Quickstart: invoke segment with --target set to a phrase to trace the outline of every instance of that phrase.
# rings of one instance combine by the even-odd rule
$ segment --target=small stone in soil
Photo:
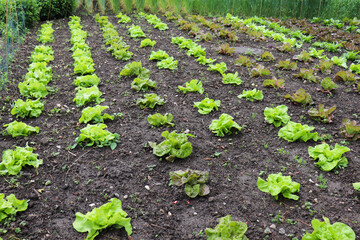
[[[279,230],[279,234],[285,234],[285,229],[284,228],[280,228]]]

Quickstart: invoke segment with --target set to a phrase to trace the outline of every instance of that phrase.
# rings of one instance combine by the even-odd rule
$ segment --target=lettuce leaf
[[[18,99],[15,103],[13,109],[12,107],[11,113],[12,115],[16,115],[16,117],[26,118],[27,117],[36,117],[40,116],[40,115],[44,109],[44,104],[40,102],[40,99],[35,100],[27,99],[25,103],[22,99]]]
[[[194,107],[198,108],[198,112],[201,114],[208,114],[215,109],[216,110],[218,110],[218,106],[219,108],[221,103],[220,100],[214,100],[209,98],[205,98],[200,102],[194,102]]]
[[[95,123],[102,123],[107,119],[114,120],[114,116],[112,116],[108,114],[101,115],[102,111],[109,108],[109,106],[102,106],[98,105],[94,107],[88,107],[82,110],[82,114],[79,120],[79,123],[87,123],[91,121]]]
[[[242,127],[240,127],[237,123],[233,121],[233,117],[227,114],[223,113],[219,118],[219,120],[212,120],[212,122],[209,127],[210,130],[217,136],[224,137],[226,133],[228,135],[232,133],[231,129],[234,128],[240,131],[241,131]]]
[[[147,69],[143,67],[141,62],[134,62],[126,64],[122,71],[120,72],[120,76],[136,76],[139,78],[148,79],[150,76],[150,70]]]
[[[242,80],[238,77],[238,72],[235,72],[235,74],[231,73],[226,74],[222,74],[223,78],[222,80],[224,84],[233,84],[238,85],[242,84]]]
[[[270,193],[277,201],[280,193],[283,197],[295,200],[297,200],[300,198],[296,195],[292,194],[292,193],[299,192],[300,188],[300,184],[292,181],[291,176],[282,176],[282,173],[279,173],[275,174],[270,174],[267,179],[267,181],[266,181],[259,177],[258,176],[257,185],[260,191]]]
[[[95,145],[99,147],[108,146],[112,149],[112,150],[116,148],[118,142],[119,136],[120,135],[116,133],[112,133],[107,130],[103,130],[108,127],[107,126],[106,124],[99,124],[94,125],[88,124],[88,125],[79,131],[81,132],[79,136],[79,137],[75,139],[76,144],[71,147],[75,148],[77,144],[83,145],[82,144],[82,142],[84,142],[86,147],[87,146],[91,146]]]
[[[255,100],[262,100],[264,96],[263,95],[262,91],[255,88],[256,89],[250,90],[243,90],[242,94],[238,95],[238,98],[246,98],[246,100],[248,100],[252,102]]]
[[[74,229],[80,232],[88,232],[87,236],[84,240],[93,240],[100,232],[102,230],[112,226],[119,229],[124,227],[129,237],[132,233],[131,218],[127,218],[127,213],[122,210],[122,203],[118,198],[113,198],[108,201],[110,202],[103,205],[98,208],[94,208],[91,212],[86,213],[85,215],[79,212],[75,214],[76,218],[73,224]]]
[[[137,99],[137,100],[136,104],[140,106],[141,109],[143,109],[147,107],[151,108],[155,108],[156,105],[163,105],[164,103],[164,99],[161,98],[161,97],[154,93],[150,94],[146,94],[145,93],[144,98],[140,99],[142,98]]]
[[[314,147],[309,146],[308,150],[309,156],[315,159],[313,160],[317,160],[319,161],[315,164],[320,167],[321,170],[326,171],[330,171],[336,167],[343,168],[347,166],[348,162],[347,158],[342,156],[342,154],[351,150],[347,147],[336,144],[335,143],[335,147],[331,148],[327,143],[322,143],[324,144],[317,145]]]
[[[9,217],[11,217],[15,216],[17,212],[24,211],[28,208],[28,205],[27,200],[18,200],[15,196],[14,194],[11,194],[5,198],[5,194],[1,193],[0,194],[0,222]]]
[[[74,81],[73,84],[77,86],[86,87],[98,86],[99,82],[100,82],[100,78],[95,74],[91,75],[89,75],[81,76],[77,77]]]
[[[310,132],[316,128],[314,127],[290,121],[286,125],[279,130],[278,135],[279,137],[284,139],[288,141],[289,142],[294,142],[298,140],[300,140],[306,142],[309,140],[313,140],[316,141],[320,138],[317,132],[311,133]]]
[[[352,184],[354,189],[358,191],[360,191],[360,182],[356,182]]]
[[[157,63],[158,68],[161,69],[165,68],[166,69],[175,70],[177,69],[178,61],[173,59],[175,58],[173,57],[169,57],[165,59],[164,59]]]
[[[220,63],[215,65],[211,64],[209,66],[207,70],[212,71],[216,71],[220,73],[220,74],[224,74],[227,70],[227,68],[226,63],[222,62]]]
[[[152,51],[150,55],[149,60],[157,60],[159,61],[169,58],[169,56],[165,51],[161,50],[157,51]]]
[[[33,127],[26,124],[22,122],[13,121],[11,123],[3,125],[3,127],[7,127],[6,130],[7,134],[12,136],[13,137],[24,136],[28,136],[33,133],[39,133],[39,127]]]
[[[34,79],[31,78],[22,82],[19,82],[18,86],[21,95],[27,98],[42,98],[48,95],[48,92],[44,84]]]
[[[142,40],[140,44],[140,48],[146,47],[149,46],[153,47],[156,43],[156,41],[154,40],[152,41],[151,39],[147,38],[143,40]]]
[[[202,82],[196,79],[194,79],[189,82],[187,82],[185,83],[185,87],[181,86],[178,86],[178,87],[183,93],[192,92],[197,92],[201,94],[205,93],[204,92],[204,90]]]
[[[173,117],[174,116],[170,113],[165,113],[167,114],[163,115],[159,113],[155,113],[157,114],[149,115],[147,118],[148,122],[154,126],[158,127],[160,126],[167,125],[173,127],[174,125],[174,123],[172,123]]]
[[[270,124],[274,124],[275,127],[279,127],[283,125],[285,125],[290,121],[290,117],[287,113],[288,109],[288,107],[284,105],[279,105],[278,107],[272,108],[266,107],[264,111],[265,120],[269,122]]]
[[[227,216],[220,218],[219,223],[214,229],[208,228],[205,229],[207,240],[239,240],[248,240],[248,239],[245,235],[245,234],[247,230],[247,224],[239,221],[233,221],[231,215],[227,215]]]
[[[106,100],[101,98],[100,98],[102,94],[98,88],[97,86],[93,86],[89,88],[79,87],[75,89],[77,90],[74,100],[73,98],[73,102],[75,102],[78,107],[82,106],[90,102],[100,103]]]
[[[188,140],[187,135],[184,133],[179,133],[179,134],[175,131],[174,131],[170,133],[167,131],[163,131],[165,132],[162,132],[161,136],[166,137],[164,141],[158,144],[154,142],[149,142],[150,147],[153,148],[153,154],[160,157],[167,155],[170,155],[165,159],[168,161],[172,162],[177,158],[185,158],[189,156],[192,152],[192,145]]]
[[[306,233],[302,238],[302,240],[323,240],[327,239],[342,240],[355,240],[356,238],[355,232],[347,225],[343,223],[339,222],[335,222],[334,224],[330,224],[329,218],[323,217],[324,221],[325,222],[321,222],[317,219],[313,219],[311,223],[314,230],[310,235],[310,233]]]
[[[138,26],[132,25],[129,29],[130,36],[131,38],[146,37],[140,26]]]
[[[28,165],[32,166],[37,169],[43,162],[43,160],[41,159],[37,159],[38,155],[33,153],[33,148],[26,146],[28,147],[18,147],[17,146],[15,150],[8,149],[4,151],[3,152],[2,158],[2,162],[0,162],[0,175],[5,175],[7,174],[12,175],[16,175],[21,171],[22,167]]]
[[[150,88],[156,89],[157,82],[156,84],[156,82],[149,79],[135,78],[131,84],[131,88],[139,92],[140,91],[146,91]]]
[[[190,198],[194,198],[197,196],[203,196],[207,195],[211,192],[210,191],[209,187],[205,184],[208,180],[209,176],[209,172],[207,171],[202,171],[196,170],[188,169],[184,171],[180,170],[172,172],[169,173],[171,182],[176,186],[180,186],[185,185],[185,192]]]

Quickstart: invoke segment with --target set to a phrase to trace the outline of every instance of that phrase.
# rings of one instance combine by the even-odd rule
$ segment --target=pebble
[[[117,198],[119,198],[120,195],[118,193],[114,193],[114,196]]]
[[[272,229],[276,229],[276,225],[275,224],[271,224],[270,227]]]
[[[285,229],[284,228],[280,228],[279,230],[279,234],[285,234]]]
[[[145,185],[145,189],[150,190],[150,187],[147,185]]]
[[[128,197],[128,195],[124,195],[124,197],[122,198],[127,199]]]
[[[90,207],[95,207],[97,205],[94,203],[89,204]]]
[[[197,215],[197,212],[192,213],[195,215]]]

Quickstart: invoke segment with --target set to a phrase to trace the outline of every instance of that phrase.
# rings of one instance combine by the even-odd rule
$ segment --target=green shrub
[[[37,0],[16,0],[14,1],[0,0],[0,25],[5,24],[6,22],[6,8],[7,4],[11,4],[10,8],[8,8],[8,12],[10,9],[12,13],[12,16],[10,16],[13,20],[17,19],[19,27],[24,25],[28,28],[32,28],[37,20],[39,20],[40,6]],[[22,18],[22,17],[22,13],[24,13],[26,17]]]
[[[41,9],[40,14],[40,20],[48,20],[61,18],[66,17],[71,15],[74,9],[75,5],[75,0],[43,0],[39,1]]]

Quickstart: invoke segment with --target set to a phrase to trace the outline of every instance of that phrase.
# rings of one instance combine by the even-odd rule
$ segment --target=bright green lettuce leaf
[[[37,52],[33,52],[31,55],[31,61],[32,63],[39,62],[49,62],[54,60],[54,57],[51,55],[45,53]]]
[[[98,88],[97,86],[93,86],[89,88],[79,87],[75,89],[77,90],[74,100],[73,98],[73,102],[75,102],[78,107],[82,106],[90,102],[100,103],[106,100],[101,98],[100,98],[102,94]]]
[[[321,85],[325,91],[329,91],[329,92],[338,88],[338,85],[333,81],[332,81],[330,77],[326,77],[321,81]]]
[[[340,167],[338,168],[343,168],[347,166],[348,162],[347,158],[342,156],[344,153],[349,151],[351,150],[347,147],[336,144],[335,143],[335,147],[331,147],[326,143],[322,143],[324,144],[317,145],[314,147],[309,146],[308,150],[309,156],[315,159],[313,160],[317,160],[319,161],[315,164],[320,167],[321,170],[326,171],[330,171],[335,168]]]
[[[291,95],[289,94],[287,94],[283,97],[289,99],[293,102],[299,103],[305,106],[305,105],[309,105],[313,103],[313,101],[311,95],[308,93],[302,88],[301,88]]]
[[[325,50],[317,50],[314,48],[309,48],[309,55],[316,58],[322,58],[326,57],[322,55],[324,51]]]
[[[27,99],[25,103],[22,99],[18,99],[15,103],[13,109],[12,107],[11,113],[12,115],[16,115],[16,117],[26,118],[27,117],[36,117],[40,116],[40,115],[44,109],[44,105],[41,101],[40,103],[40,99],[35,100]]]
[[[126,64],[122,71],[120,72],[120,76],[136,76],[139,78],[148,79],[150,76],[150,70],[147,69],[143,67],[141,62],[134,62]]]
[[[33,153],[33,148],[27,146],[25,147],[18,147],[17,146],[15,150],[8,149],[4,151],[3,152],[2,158],[2,162],[0,162],[0,175],[4,175],[8,174],[11,175],[15,175],[19,173],[21,171],[22,167],[27,165],[32,166],[37,169],[43,162],[43,160],[41,159],[37,159],[38,155]]]
[[[5,194],[1,193],[0,194],[0,222],[9,217],[11,217],[10,218],[15,216],[17,212],[25,211],[28,207],[28,205],[27,200],[18,200],[13,193],[9,195],[5,198]]]
[[[212,120],[212,122],[209,127],[209,128],[216,136],[223,137],[224,137],[226,133],[228,135],[232,133],[231,129],[234,128],[238,130],[239,131],[241,131],[242,127],[240,127],[237,123],[233,121],[233,117],[227,114],[223,113],[219,118],[219,120]]]
[[[22,82],[19,82],[18,86],[21,95],[27,98],[42,98],[48,95],[48,92],[44,84],[34,79],[31,78]]]
[[[82,110],[82,114],[79,120],[79,123],[87,123],[91,121],[95,123],[102,123],[107,119],[113,120],[114,118],[115,117],[108,114],[106,114],[102,115],[102,111],[109,108],[108,106],[102,106],[98,105],[94,107],[88,107]]]
[[[302,240],[325,240],[329,239],[340,240],[355,240],[356,238],[355,232],[347,225],[343,223],[339,222],[335,222],[334,224],[330,224],[329,218],[323,217],[324,221],[325,222],[321,222],[317,219],[313,219],[311,223],[314,230],[310,235],[310,233],[306,233],[302,238]]]
[[[232,84],[239,85],[243,82],[242,81],[238,76],[238,72],[235,72],[235,74],[231,73],[226,74],[222,74],[223,78],[222,80],[224,84]]]
[[[128,51],[125,49],[117,49],[112,52],[112,54],[117,60],[121,60],[126,61],[130,59],[131,59],[131,58],[133,54],[132,52]]]
[[[99,82],[100,82],[100,78],[95,74],[91,75],[89,75],[81,76],[77,77],[74,81],[73,84],[77,86],[86,87],[98,86]]]
[[[117,15],[116,16],[118,19],[119,17],[118,23],[129,23],[131,22],[131,18],[124,14],[122,14],[121,12]]]
[[[140,49],[141,48],[149,46],[153,47],[156,43],[156,41],[154,40],[152,41],[151,39],[147,38],[143,40],[142,40],[140,45]]]
[[[222,62],[220,63],[215,65],[211,64],[210,64],[208,69],[206,70],[215,71],[216,71],[220,73],[220,74],[224,74],[227,70],[227,68],[226,63]]]
[[[79,60],[82,61],[75,64],[74,65],[74,73],[77,74],[84,75],[88,74],[92,74],[95,70],[94,65],[94,63],[90,63],[89,61],[83,61]],[[80,59],[83,59],[83,57],[80,57]]]
[[[39,133],[39,127],[34,127],[30,126],[25,123],[21,122],[14,121],[10,123],[2,126],[7,128],[6,129],[7,134],[12,136],[13,137],[24,136],[28,136],[33,133]]]
[[[49,55],[53,55],[54,53],[54,51],[53,51],[51,46],[39,45],[35,47],[34,52],[35,53],[41,53]]]
[[[88,124],[87,126],[80,130],[80,135],[75,140],[76,144],[71,147],[75,148],[77,144],[83,145],[82,144],[82,142],[84,142],[86,147],[87,146],[91,146],[95,145],[99,147],[108,146],[112,149],[112,150],[116,148],[117,144],[119,141],[119,134],[115,133],[112,133],[107,130],[103,130],[108,127],[107,126],[106,124],[101,123],[94,125]]]
[[[201,94],[205,93],[204,92],[204,90],[202,82],[196,79],[194,79],[189,82],[187,82],[185,83],[185,87],[181,86],[178,86],[178,87],[183,93],[192,92],[197,92]]]
[[[170,113],[165,113],[167,114],[163,115],[159,113],[155,113],[157,114],[149,115],[147,118],[148,122],[154,126],[158,127],[159,126],[167,125],[173,127],[174,125],[174,123],[172,123],[173,117],[174,116]]]
[[[262,100],[264,96],[263,95],[262,91],[255,88],[256,89],[250,90],[243,90],[242,94],[238,95],[238,98],[246,98],[246,100],[248,100],[252,102],[255,100]]]
[[[49,43],[53,41],[54,39],[53,34],[54,30],[52,28],[52,23],[47,23],[49,24],[43,24],[41,25],[40,34],[37,40],[42,43]]]
[[[164,103],[164,99],[161,98],[161,97],[154,93],[150,94],[146,94],[145,93],[144,98],[138,98],[136,104],[140,106],[141,109],[143,109],[147,107],[151,108],[155,108],[156,105],[163,105]]]
[[[209,172],[207,171],[202,171],[196,170],[188,169],[184,171],[180,170],[172,172],[169,173],[171,182],[176,186],[180,186],[185,185],[185,192],[190,198],[194,198],[197,196],[204,196],[209,194],[210,190],[206,183],[208,180],[209,176]]]
[[[208,114],[215,109],[216,110],[218,110],[218,107],[220,107],[221,101],[219,100],[214,100],[209,98],[205,98],[200,102],[194,102],[194,107],[198,108],[198,112],[201,114]]]
[[[131,218],[127,218],[127,213],[122,210],[122,201],[116,198],[111,198],[108,203],[104,204],[98,208],[94,208],[91,212],[86,213],[85,215],[79,212],[75,214],[76,218],[73,224],[74,229],[80,232],[88,232],[87,236],[84,240],[93,240],[100,232],[102,230],[112,226],[119,229],[124,227],[129,237],[132,233]]]
[[[274,124],[275,127],[279,127],[286,124],[290,121],[290,117],[287,113],[288,109],[288,107],[284,105],[279,105],[278,107],[272,108],[266,107],[264,111],[265,120],[269,122],[270,124]]]
[[[193,46],[188,50],[186,54],[189,56],[194,56],[192,57],[198,58],[202,56],[204,56],[205,58],[206,52],[206,48],[202,48],[201,46],[197,45],[198,46]]]
[[[334,56],[331,58],[331,62],[332,60],[334,64],[344,68],[347,69],[348,67],[346,63],[347,63],[347,59],[344,57],[340,57]]]
[[[245,235],[245,234],[247,230],[247,224],[239,221],[233,221],[231,215],[227,215],[227,216],[220,218],[219,223],[214,229],[208,228],[205,229],[206,237],[207,240],[248,240],[248,239]]]
[[[311,126],[305,125],[303,125],[300,123],[289,121],[286,125],[279,130],[278,135],[279,137],[284,139],[288,141],[289,142],[294,142],[298,140],[300,140],[306,142],[309,140],[313,140],[316,141],[320,138],[317,132],[311,133],[310,132],[316,128]]]
[[[157,156],[162,157],[166,155],[170,155],[165,159],[168,161],[172,162],[177,158],[185,158],[189,156],[192,152],[192,145],[188,140],[187,135],[184,133],[179,133],[179,134],[174,131],[170,133],[167,131],[163,131],[165,132],[162,132],[161,136],[166,137],[164,141],[158,144],[154,142],[149,142],[150,147],[153,148],[153,154]]]
[[[158,68],[161,69],[165,68],[166,69],[175,70],[177,69],[178,61],[173,59],[175,58],[173,57],[169,57],[157,63]]]
[[[212,58],[207,59],[206,56],[201,56],[197,58],[196,61],[203,65],[210,64],[214,63],[216,60],[217,59],[210,59]]]
[[[259,177],[258,176],[257,185],[260,191],[270,193],[277,201],[280,193],[283,197],[295,200],[297,200],[300,198],[296,195],[292,194],[292,193],[299,192],[300,188],[300,184],[292,181],[291,176],[282,176],[282,173],[279,173],[275,174],[270,174],[267,179],[267,181],[266,181]]]
[[[146,37],[140,26],[138,26],[132,25],[129,29],[130,37],[135,38],[142,37]]]
[[[44,84],[45,85],[51,81],[52,79],[52,70],[51,66],[47,67],[47,63],[45,62],[37,62],[29,65],[28,71],[26,75],[25,76],[25,80],[31,79],[32,78]]]
[[[353,63],[351,64],[349,69],[357,74],[360,74],[360,64],[355,64]]]
[[[146,91],[150,88],[156,89],[157,82],[156,84],[156,82],[149,79],[135,78],[131,84],[131,88],[137,91],[143,90],[141,91]]]
[[[353,183],[353,188],[358,191],[360,191],[360,182],[357,182]]]

